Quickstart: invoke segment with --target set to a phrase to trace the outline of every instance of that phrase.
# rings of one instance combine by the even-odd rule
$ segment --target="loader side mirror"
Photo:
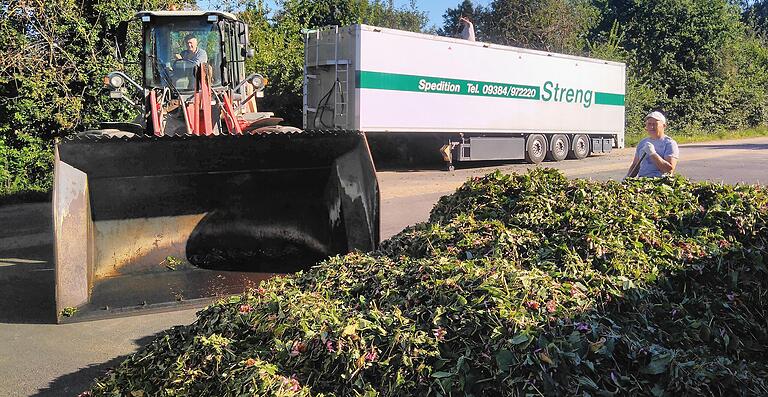
[[[255,50],[252,48],[248,48],[250,49],[245,50],[245,54],[246,58],[253,58],[255,55]]]
[[[116,29],[115,33],[115,37],[117,57],[121,62],[125,56],[127,36],[128,26],[129,21],[122,21]]]

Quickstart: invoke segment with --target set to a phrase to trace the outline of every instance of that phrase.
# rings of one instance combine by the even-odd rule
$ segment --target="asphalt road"
[[[54,298],[50,206],[44,202],[0,207],[0,325],[0,396],[57,396],[76,395],[87,387],[93,379],[153,339],[155,334],[172,326],[194,322],[196,310],[60,325],[54,325]],[[448,194],[470,177],[483,175],[497,169],[505,173],[522,172],[534,166],[523,164],[485,163],[472,168],[458,168],[454,173],[437,170],[394,170],[378,172],[382,194],[381,229],[382,238],[388,238],[409,225],[426,220],[433,204],[443,195]],[[679,173],[693,179],[721,181],[725,183],[768,183],[768,137],[744,140],[682,145]],[[631,148],[579,161],[566,161],[539,165],[561,169],[568,177],[591,178],[598,180],[619,179],[625,174],[633,153]]]
[[[625,176],[634,154],[634,148],[613,151],[609,154],[593,156],[583,160],[567,160],[557,163],[546,162],[536,166],[528,164],[485,163],[480,167],[468,167],[464,165],[452,172],[437,170],[404,170],[379,172],[378,176],[382,193],[382,238],[387,238],[413,223],[426,220],[430,209],[439,197],[451,193],[469,178],[484,175],[497,169],[505,173],[523,173],[534,167],[551,167],[559,169],[569,178],[584,178],[598,180],[619,180]],[[728,183],[768,184],[768,137],[751,139],[680,145],[681,158],[677,168],[677,173],[695,180],[707,180]]]

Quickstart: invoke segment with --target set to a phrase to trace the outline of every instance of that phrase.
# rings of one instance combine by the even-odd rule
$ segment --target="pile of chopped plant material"
[[[92,395],[203,395],[220,396],[275,395],[520,396],[524,395],[595,396],[768,395],[768,269],[768,192],[764,187],[693,183],[683,178],[637,179],[624,183],[569,180],[555,170],[545,169],[522,175],[493,174],[468,181],[455,194],[441,198],[428,222],[409,228],[382,244],[380,251],[335,257],[300,275],[273,279],[247,294],[206,308],[192,325],[173,328],[94,383]]]

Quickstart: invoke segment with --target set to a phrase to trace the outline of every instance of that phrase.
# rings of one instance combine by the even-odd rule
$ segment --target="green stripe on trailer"
[[[625,95],[599,92],[595,92],[595,104],[607,105],[624,106],[625,102]]]
[[[440,94],[481,96],[516,99],[541,100],[547,102],[556,102],[577,103],[587,108],[594,104],[605,105],[624,106],[624,95],[563,87],[551,81],[544,82],[543,88],[538,86],[518,84],[455,79],[438,77],[400,74],[369,71],[357,71],[356,88],[373,89]]]
[[[425,76],[399,74],[364,71],[357,71],[357,88],[362,88],[431,93],[499,97],[504,97],[518,99],[540,99],[539,87],[535,86],[503,83],[486,82]]]

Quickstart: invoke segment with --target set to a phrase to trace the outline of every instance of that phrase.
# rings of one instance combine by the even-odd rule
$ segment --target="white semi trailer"
[[[309,30],[305,36],[304,129],[346,129],[364,131],[371,142],[385,141],[389,137],[433,137],[435,153],[439,150],[451,170],[455,161],[525,159],[536,164],[547,158],[556,162],[568,157],[580,159],[592,153],[602,153],[624,146],[624,129],[625,65],[621,63],[362,25]]]

